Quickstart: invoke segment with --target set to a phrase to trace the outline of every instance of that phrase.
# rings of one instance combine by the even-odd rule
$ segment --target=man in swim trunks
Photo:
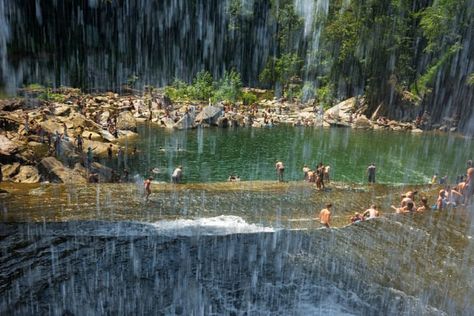
[[[279,182],[283,182],[283,178],[284,168],[285,170],[283,163],[281,161],[277,161],[275,165],[275,169],[277,173],[278,179]]]
[[[372,163],[368,166],[367,170],[368,180],[369,183],[375,183],[375,181],[376,167],[374,163]]]
[[[326,203],[326,208],[325,208],[320,211],[320,223],[326,227],[326,228],[330,228],[331,212],[330,210],[333,204],[329,203],[327,205]]]

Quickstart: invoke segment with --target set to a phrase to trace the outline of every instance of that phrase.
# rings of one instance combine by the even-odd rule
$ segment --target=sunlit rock
[[[11,179],[15,182],[28,183],[36,183],[40,182],[40,176],[36,167],[27,165],[29,166],[21,166],[19,172]]]

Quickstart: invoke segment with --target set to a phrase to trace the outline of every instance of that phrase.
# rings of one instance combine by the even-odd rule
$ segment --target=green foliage
[[[202,71],[198,73],[193,81],[192,85],[188,87],[188,91],[189,95],[192,99],[199,100],[207,100],[212,97],[213,93],[213,77],[208,71]]]
[[[257,102],[258,98],[254,93],[250,92],[243,92],[241,96],[242,101],[244,105],[251,105]]]
[[[316,98],[319,104],[322,104],[325,109],[329,108],[332,104],[333,96],[333,92],[330,86],[328,84],[317,89],[316,94]]]
[[[458,11],[465,7],[465,0],[440,0],[433,3],[434,4],[421,11],[419,15],[421,18],[420,25],[423,31],[424,36],[428,40],[428,44],[425,49],[426,52],[433,52],[438,51],[446,45],[450,45],[455,42],[459,41],[460,36],[456,31],[456,20]]]
[[[172,84],[173,85],[165,87],[164,91],[164,95],[168,97],[173,101],[180,101],[189,99],[188,89],[188,85],[183,81],[178,79],[175,79]]]
[[[221,79],[217,82],[213,81],[212,75],[206,71],[202,71],[198,73],[190,85],[179,79],[175,79],[171,86],[165,87],[164,94],[172,100],[175,101],[206,101],[210,99],[214,102],[223,101],[236,102],[242,96],[242,83],[240,75],[237,71],[233,70],[230,71],[226,71]],[[247,94],[246,98],[251,98]]]
[[[474,86],[474,73],[471,73],[468,78],[467,83],[472,86]]]
[[[259,80],[264,83],[273,84],[280,83],[283,87],[284,92],[288,89],[288,85],[293,81],[297,80],[301,74],[303,64],[303,60],[295,53],[289,53],[283,55],[279,58],[275,58],[267,62],[266,66],[261,73],[259,77]]]
[[[430,67],[428,69],[424,75],[420,77],[414,86],[412,92],[417,95],[422,97],[426,94],[430,92],[429,86],[434,80],[437,74],[451,57],[456,53],[462,48],[459,44],[455,44],[435,63]]]
[[[236,102],[240,97],[242,93],[242,83],[240,75],[237,71],[231,70],[230,72],[226,71],[223,77],[219,81],[216,86],[217,90],[216,90],[212,99],[215,102],[219,101],[223,101]]]
[[[136,84],[139,78],[139,77],[134,74],[132,75],[130,75],[127,79],[127,83],[129,87],[134,87]]]

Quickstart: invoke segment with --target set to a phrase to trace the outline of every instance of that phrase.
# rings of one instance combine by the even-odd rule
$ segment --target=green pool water
[[[130,155],[126,157],[127,165],[132,172],[144,176],[153,175],[156,180],[168,181],[173,170],[178,165],[184,166],[184,182],[213,182],[226,181],[230,173],[236,173],[244,180],[269,180],[276,179],[274,166],[277,159],[281,159],[285,165],[285,180],[298,180],[303,178],[302,168],[305,163],[312,168],[321,161],[331,166],[331,175],[334,180],[361,183],[366,182],[366,168],[370,162],[375,162],[377,167],[376,182],[389,184],[404,183],[419,184],[429,182],[435,172],[441,176],[448,175],[450,182],[454,182],[458,174],[465,174],[466,161],[473,158],[473,147],[471,139],[456,135],[427,133],[421,134],[355,130],[342,128],[311,128],[284,126],[258,129],[246,128],[225,129],[207,128],[180,131],[163,129],[143,124],[139,129],[140,138],[124,143],[129,148],[137,147],[139,151],[135,156]],[[161,173],[150,173],[152,168],[158,168]]]

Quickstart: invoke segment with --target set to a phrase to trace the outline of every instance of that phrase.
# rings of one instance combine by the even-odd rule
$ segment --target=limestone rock
[[[40,182],[40,176],[36,167],[32,166],[21,166],[19,171],[18,174],[13,177],[13,181],[16,182],[21,183],[36,183]]]
[[[411,132],[416,134],[419,133],[423,133],[423,130],[416,128],[414,129],[412,129]]]

